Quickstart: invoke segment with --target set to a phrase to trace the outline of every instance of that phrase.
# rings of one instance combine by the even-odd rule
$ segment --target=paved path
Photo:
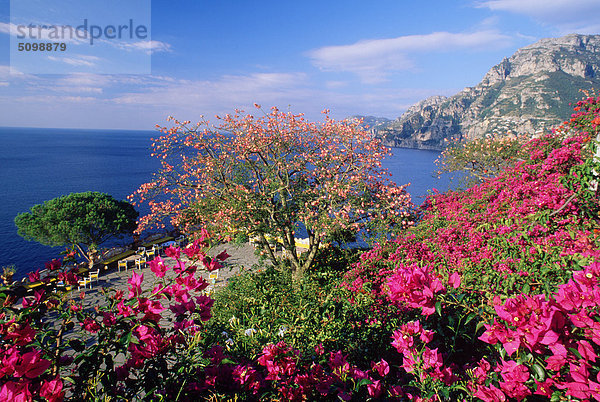
[[[241,269],[248,270],[259,264],[258,258],[254,253],[254,247],[247,243],[237,247],[231,244],[222,244],[210,250],[209,255],[213,256],[218,254],[223,251],[227,251],[230,256],[223,264],[223,268],[219,269],[219,277],[216,281],[215,288],[223,287],[230,277],[239,273]],[[107,272],[101,272],[98,281],[94,280],[92,284],[92,288],[82,288],[79,290],[74,286],[72,293],[74,299],[79,299],[79,294],[82,290],[85,294],[84,301],[84,307],[91,307],[101,305],[105,303],[105,299],[99,290],[110,287],[110,288],[124,291],[127,296],[128,288],[127,280],[131,277],[133,269],[139,274],[140,270],[130,267],[127,271],[114,269]],[[147,266],[141,271],[144,275],[144,279],[142,283],[142,289],[152,289],[156,277]],[[197,271],[203,278],[209,281],[209,272],[203,268]],[[162,255],[161,258],[166,261],[167,265],[172,266],[175,261]]]

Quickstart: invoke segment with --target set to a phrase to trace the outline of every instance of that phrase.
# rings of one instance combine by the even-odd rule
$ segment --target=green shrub
[[[303,356],[314,357],[316,348],[320,344],[327,350],[345,350],[349,352],[348,361],[357,364],[367,364],[392,350],[389,340],[393,330],[397,328],[397,319],[391,321],[381,320],[379,315],[389,316],[380,309],[396,309],[391,306],[383,307],[377,304],[370,292],[352,294],[348,289],[339,286],[343,275],[358,258],[361,250],[342,250],[331,247],[320,251],[314,269],[296,285],[292,285],[289,270],[279,271],[272,268],[256,271],[246,271],[231,279],[227,286],[216,293],[212,319],[209,323],[206,336],[206,341],[219,343],[226,346],[230,354],[238,358],[252,359],[259,355],[265,345],[283,340],[289,345],[300,350]]]

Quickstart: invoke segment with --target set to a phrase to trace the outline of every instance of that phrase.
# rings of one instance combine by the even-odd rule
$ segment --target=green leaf
[[[373,382],[368,379],[364,378],[366,379],[363,379],[357,383],[357,387],[363,387],[361,386],[373,384]]]
[[[71,383],[72,384],[76,384],[76,381],[72,378],[68,376],[66,377],[62,377],[62,380],[65,380]]]
[[[438,315],[441,316],[442,314],[442,305],[441,301],[438,301],[435,305],[435,309]]]
[[[544,381],[546,377],[546,373],[544,369],[540,364],[536,363],[534,364],[533,364],[531,368],[532,368],[535,378],[539,381]]]
[[[120,342],[121,347],[126,348],[128,347],[131,340],[132,335],[131,331],[128,331],[121,337]]]
[[[578,359],[582,359],[582,357],[580,353],[579,353],[577,349],[573,348],[568,348],[568,350],[569,350],[574,354],[575,354]]]
[[[477,317],[477,314],[473,313],[472,313],[470,314],[469,314],[465,320],[465,325],[466,325],[472,321],[473,321],[473,318]]]

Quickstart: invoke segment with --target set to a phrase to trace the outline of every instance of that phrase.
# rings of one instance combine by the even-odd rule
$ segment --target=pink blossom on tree
[[[273,107],[271,111],[258,118],[242,112],[218,118],[221,124],[214,126],[205,121],[196,125],[175,120],[172,128],[160,128],[164,135],[155,141],[153,154],[162,162],[162,168],[153,181],[143,185],[129,198],[149,204],[151,213],[139,220],[138,232],[152,225],[162,225],[168,216],[174,225],[188,231],[206,227],[224,235],[231,235],[240,232],[260,240],[260,246],[273,263],[280,264],[275,252],[274,242],[281,243],[291,264],[294,278],[299,278],[310,267],[320,245],[335,239],[342,233],[357,233],[360,229],[409,225],[410,197],[402,186],[397,186],[389,180],[389,174],[381,166],[381,160],[390,152],[372,134],[360,128],[359,122],[335,121],[326,114],[324,122],[315,123],[305,120],[301,114],[285,113]],[[294,238],[300,223],[308,233],[308,257],[301,259]],[[210,261],[209,269],[218,268]]]

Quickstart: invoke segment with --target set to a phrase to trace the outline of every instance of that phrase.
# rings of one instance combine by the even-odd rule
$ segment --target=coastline
[[[26,211],[32,206],[72,192],[95,191],[107,193],[118,199],[124,199],[143,183],[148,181],[159,166],[154,159],[149,157],[150,137],[142,133],[123,130],[96,130],[81,132],[75,130],[19,129],[19,135],[14,135],[13,129],[0,129],[0,137],[5,141],[5,147],[0,154],[0,158],[6,165],[6,174],[1,177],[0,184],[5,191],[6,204],[0,214],[0,266],[14,265],[16,269],[15,279],[19,280],[39,268],[43,269],[45,262],[59,258],[65,247],[50,247],[19,237],[13,220],[17,214]],[[431,174],[436,169],[434,161],[438,156],[436,151],[405,148],[392,148],[392,154],[383,160],[383,167],[389,169],[393,181],[400,185],[412,183],[408,190],[416,204],[420,204],[429,190],[433,188],[443,191],[450,186],[449,178],[438,179]],[[100,247],[125,247],[131,239],[116,239]],[[149,214],[149,209],[144,204],[139,210],[141,215]],[[23,187],[25,181],[29,186]]]

